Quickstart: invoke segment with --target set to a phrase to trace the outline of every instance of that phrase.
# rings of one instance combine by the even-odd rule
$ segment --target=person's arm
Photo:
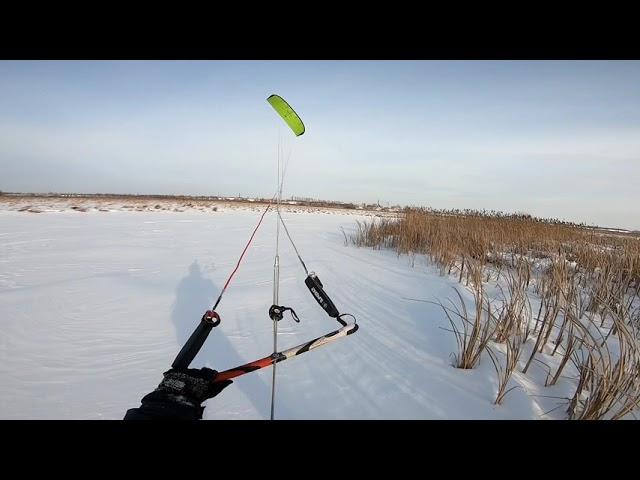
[[[229,380],[218,383],[212,383],[218,372],[207,367],[200,369],[172,369],[164,373],[164,378],[156,389],[142,398],[141,407],[129,409],[123,420],[201,420],[204,409],[200,404],[204,401],[217,395],[225,388],[233,382]]]

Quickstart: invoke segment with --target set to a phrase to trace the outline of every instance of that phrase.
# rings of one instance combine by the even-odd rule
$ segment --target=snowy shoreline
[[[126,198],[104,198],[32,196],[0,196],[0,211],[14,211],[30,213],[43,213],[78,212],[82,213],[99,212],[103,213],[127,211],[132,212],[144,212],[207,213],[227,211],[262,211],[267,203],[246,201],[204,200],[155,198],[136,197]],[[398,213],[379,210],[342,208],[300,205],[283,202],[280,207],[284,213],[308,213],[375,217],[395,217]]]

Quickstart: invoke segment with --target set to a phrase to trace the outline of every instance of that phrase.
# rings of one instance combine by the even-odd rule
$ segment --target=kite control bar
[[[277,352],[272,355],[220,373],[216,378],[216,382],[236,377],[258,369],[264,368],[340,338],[356,332],[359,326],[355,323],[348,324],[340,317],[353,315],[347,314],[340,314],[335,305],[323,288],[323,284],[314,272],[310,272],[306,279],[305,283],[317,301],[330,317],[335,318],[342,325],[340,329],[306,343],[282,352]],[[220,324],[221,318],[215,311],[207,310],[203,316],[199,324],[180,351],[172,364],[172,368],[187,369],[203,345],[212,329]],[[300,322],[294,310],[289,307],[272,305],[269,311],[270,317],[275,320],[281,320],[284,312],[290,310],[293,320]]]
[[[216,383],[232,379],[250,372],[267,367],[327,344],[356,332],[359,328],[356,322],[348,324],[344,321],[344,326],[336,330],[307,342],[249,363],[218,373],[212,382]],[[216,312],[208,311],[203,315],[200,323],[183,347],[172,364],[173,369],[187,369],[193,359],[197,354],[212,329],[220,324],[220,317]]]
[[[350,323],[337,330],[286,350],[274,353],[269,356],[260,359],[231,369],[219,372],[212,382],[217,383],[232,379],[250,372],[267,367],[314,349],[356,332],[359,328],[356,323]]]

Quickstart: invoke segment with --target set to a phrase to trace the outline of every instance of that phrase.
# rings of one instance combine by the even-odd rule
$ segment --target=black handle
[[[339,317],[339,312],[332,301],[324,290],[321,282],[317,276],[313,273],[310,273],[305,280],[305,283],[313,295],[316,300],[320,305],[328,314],[330,317],[335,318]]]
[[[220,322],[220,316],[215,312],[207,311],[203,316],[199,324],[195,330],[191,335],[178,354],[172,364],[172,368],[179,369],[187,369],[203,345],[213,327],[217,326]]]

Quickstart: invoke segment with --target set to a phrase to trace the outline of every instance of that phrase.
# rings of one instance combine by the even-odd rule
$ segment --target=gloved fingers
[[[213,397],[217,395],[234,381],[228,380],[213,383],[219,371],[205,367],[200,369],[172,369],[164,373],[164,379],[159,388],[181,393],[185,395],[191,396],[200,402]]]
[[[218,373],[218,371],[207,367],[204,367],[200,369],[195,369],[191,368],[187,369],[177,369],[173,368],[165,372],[164,371],[164,375],[175,373],[181,373],[189,376],[194,378],[208,380],[212,381]]]
[[[218,371],[207,367],[204,367],[200,369],[189,369],[189,374],[196,378],[200,378],[208,381],[212,381],[218,373]]]
[[[211,398],[217,395],[228,386],[234,382],[231,380],[226,380],[218,383],[212,383],[208,393],[207,398]]]

